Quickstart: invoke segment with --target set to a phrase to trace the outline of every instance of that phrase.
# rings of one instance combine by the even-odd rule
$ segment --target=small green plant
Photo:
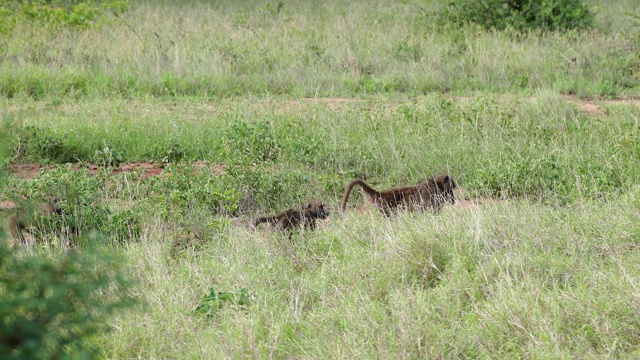
[[[108,169],[101,172],[96,176],[85,170],[74,170],[70,165],[58,167],[42,173],[31,180],[12,183],[5,193],[8,198],[21,202],[19,195],[26,195],[30,198],[44,198],[46,194],[53,194],[61,200],[61,206],[65,212],[63,217],[50,217],[40,220],[44,223],[39,227],[45,230],[38,237],[50,233],[52,229],[65,228],[75,235],[87,234],[97,232],[119,241],[138,237],[140,230],[140,214],[135,202],[131,202],[129,206],[117,206],[112,202],[114,194],[106,195],[106,188],[118,181],[119,174],[114,174]]]
[[[0,174],[3,167],[12,160],[12,147],[13,133],[10,120],[7,116],[0,120]]]
[[[204,315],[209,318],[213,316],[219,309],[226,305],[229,306],[233,306],[244,307],[250,305],[250,296],[248,291],[246,288],[242,288],[238,293],[217,291],[215,287],[211,287],[208,295],[205,296],[200,300],[199,304],[193,312],[195,314],[199,314]]]
[[[114,149],[112,145],[103,139],[103,145],[102,149],[96,150],[94,157],[94,161],[106,167],[111,166],[116,166],[124,161],[119,152]]]
[[[184,159],[186,154],[183,145],[179,141],[175,140],[171,140],[167,146],[166,149],[164,158],[162,159],[164,163],[176,163]]]
[[[275,17],[280,14],[285,5],[286,4],[282,1],[279,0],[274,2],[268,1],[265,5],[270,14],[274,17]]]

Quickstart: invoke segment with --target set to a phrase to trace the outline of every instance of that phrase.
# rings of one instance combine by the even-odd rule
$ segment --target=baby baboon
[[[287,230],[291,238],[293,231],[301,225],[305,228],[308,228],[314,231],[316,224],[316,219],[324,219],[328,217],[329,213],[325,208],[323,203],[317,200],[312,200],[305,205],[305,206],[284,211],[274,216],[266,217],[260,217],[253,219],[251,223],[254,228],[260,224],[265,222],[274,225],[276,230]]]
[[[423,210],[429,208],[439,211],[446,202],[454,203],[455,199],[453,191],[457,186],[453,178],[446,174],[442,174],[412,186],[394,188],[382,191],[377,191],[369,186],[362,179],[356,179],[350,182],[346,188],[343,197],[341,209],[344,214],[350,193],[355,185],[360,185],[364,191],[365,199],[370,203],[375,206],[385,215],[389,216],[392,210],[402,207],[409,211]]]
[[[14,216],[12,216],[7,219],[7,227],[12,236],[21,243],[26,243],[23,233],[27,227],[36,221],[39,216],[55,214],[63,214],[63,210],[59,206],[59,199],[56,197],[50,197],[47,202],[41,204],[35,208],[28,208],[17,211],[19,212]]]

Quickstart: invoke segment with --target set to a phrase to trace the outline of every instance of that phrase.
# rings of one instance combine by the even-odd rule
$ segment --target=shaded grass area
[[[279,11],[272,2],[220,2],[213,4],[203,2],[153,3],[133,1],[128,11],[98,27],[82,30],[35,27],[20,23],[15,30],[0,38],[0,94],[9,98],[27,96],[37,99],[97,97],[195,96],[216,97],[286,95],[299,97],[358,96],[375,93],[423,94],[433,92],[453,92],[459,94],[486,92],[498,93],[511,92],[527,94],[542,89],[588,97],[637,96],[639,68],[637,23],[632,16],[638,12],[633,2],[593,3],[599,27],[590,31],[522,35],[516,33],[488,31],[473,27],[459,28],[440,25],[434,15],[440,7],[435,3],[379,1],[374,4],[360,4],[336,0],[325,3],[305,2],[286,3]]]

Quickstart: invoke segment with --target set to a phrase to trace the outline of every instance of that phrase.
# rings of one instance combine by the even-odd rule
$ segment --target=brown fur
[[[453,191],[457,186],[453,178],[446,174],[441,174],[412,186],[394,188],[382,191],[378,191],[372,188],[361,179],[355,179],[348,184],[343,195],[341,210],[344,214],[348,199],[353,188],[357,185],[361,186],[364,192],[366,201],[375,206],[385,215],[390,215],[391,211],[402,207],[409,211],[420,211],[430,207],[435,211],[439,211],[446,202],[455,203],[455,199]]]
[[[12,216],[7,219],[7,227],[13,238],[23,244],[26,243],[23,232],[30,225],[35,221],[37,217],[45,215],[46,216],[53,214],[63,214],[63,210],[59,206],[59,199],[56,197],[51,197],[47,202],[40,204],[37,208],[25,209],[20,210],[15,216]]]
[[[275,226],[275,230],[286,230],[291,236],[294,229],[295,229],[302,225],[305,228],[314,230],[316,226],[316,219],[324,219],[328,217],[329,213],[325,208],[322,202],[316,200],[312,200],[301,208],[290,209],[277,214],[277,215],[265,217],[260,217],[253,219],[251,223],[254,228],[263,223],[269,223]]]

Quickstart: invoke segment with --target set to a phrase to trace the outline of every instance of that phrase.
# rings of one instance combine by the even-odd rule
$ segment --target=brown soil
[[[604,114],[605,110],[602,109],[602,105],[629,105],[640,106],[640,99],[634,99],[636,98],[628,99],[599,100],[596,101],[592,100],[580,99],[574,95],[566,95],[565,98],[567,100],[576,103],[580,110],[591,115]]]
[[[601,107],[605,105],[629,105],[640,106],[640,99],[638,98],[603,100],[580,99],[575,95],[563,95],[563,98],[567,101],[575,103],[579,110],[590,115],[606,114],[606,111]],[[476,97],[471,96],[467,97],[451,97],[452,100],[467,102],[476,99]],[[533,96],[522,98],[522,102],[531,102],[536,101],[537,97]]]
[[[5,201],[1,201],[0,204],[0,210],[9,210],[14,208],[18,206],[18,204],[14,201],[7,200]]]
[[[153,176],[162,176],[164,170],[165,164],[143,163],[134,163],[126,164],[112,168],[114,174],[136,171],[142,169],[144,170],[140,177],[141,181]],[[10,166],[10,173],[15,176],[27,180],[34,178],[42,171],[52,170],[53,166],[34,164],[14,164]],[[73,163],[72,168],[76,170],[84,169],[94,176],[102,166],[95,164],[83,164]],[[192,164],[195,168],[213,167],[215,174],[220,174],[224,172],[224,165],[220,164],[210,164],[204,161]]]

